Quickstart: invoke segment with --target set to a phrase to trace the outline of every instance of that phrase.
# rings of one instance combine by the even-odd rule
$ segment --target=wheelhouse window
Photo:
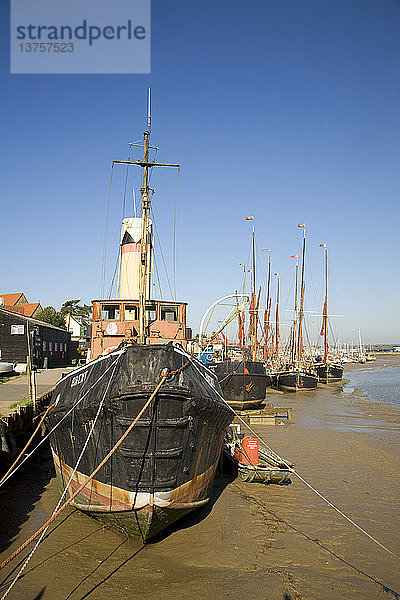
[[[137,321],[138,319],[138,306],[136,305],[127,305],[129,304],[125,305],[125,320],[128,321]]]
[[[119,320],[120,318],[120,305],[118,304],[108,304],[106,305],[102,305],[101,308],[101,319],[104,320]]]
[[[148,322],[152,322],[156,320],[157,318],[157,314],[156,305],[148,305],[146,308],[146,318]]]
[[[161,320],[164,320],[168,322],[177,322],[178,320],[178,307],[168,306],[164,306],[162,307],[161,308]]]

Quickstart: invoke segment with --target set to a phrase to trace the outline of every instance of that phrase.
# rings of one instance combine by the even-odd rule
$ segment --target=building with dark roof
[[[16,363],[26,363],[30,345],[32,364],[38,368],[64,366],[70,364],[70,357],[71,335],[68,331],[52,325],[0,307],[0,361]]]

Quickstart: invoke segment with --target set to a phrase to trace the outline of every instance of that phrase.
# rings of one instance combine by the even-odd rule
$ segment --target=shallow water
[[[371,400],[393,404],[400,406],[400,366],[394,365],[386,360],[386,366],[378,364],[376,366],[346,373],[346,377],[349,379],[349,383],[344,387],[344,393],[350,393],[354,390],[360,390],[366,394]],[[383,363],[382,359],[378,362]]]

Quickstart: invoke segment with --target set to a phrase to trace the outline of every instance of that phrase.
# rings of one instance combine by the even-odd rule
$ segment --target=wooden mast
[[[270,303],[271,305],[270,296],[270,290],[271,268],[271,259],[270,250],[268,249],[262,251],[268,252],[268,270],[267,283],[266,304],[264,316],[264,359],[266,362],[269,358],[269,352],[268,345],[270,325]]]
[[[153,167],[175,167],[180,169],[180,164],[149,162],[149,155],[150,145],[151,123],[151,115],[150,88],[148,91],[148,125],[147,130],[143,133],[144,141],[143,145],[144,149],[143,159],[140,161],[130,161],[114,160],[113,164],[137,165],[143,169],[141,196],[142,212],[141,210],[142,222],[142,231],[140,247],[139,286],[139,331],[138,342],[142,344],[146,344],[146,338],[148,334],[148,320],[146,317],[146,306],[148,290],[147,289],[147,276],[149,269],[149,258],[147,250],[150,241],[148,238],[148,228],[150,209],[151,204],[150,195],[154,191],[149,188],[149,170]]]
[[[291,347],[290,358],[292,363],[294,363],[296,358],[296,342],[297,326],[298,304],[298,258],[295,254],[296,261],[295,272],[295,282],[294,305],[294,314],[292,336],[291,343]]]
[[[256,306],[256,299],[255,295],[256,285],[256,276],[255,253],[255,230],[253,224],[252,237],[252,302],[253,306],[252,321],[252,338],[251,342],[252,348],[252,359],[255,363],[257,354],[257,332],[258,318],[257,320],[258,312],[258,306]]]
[[[276,330],[275,351],[275,355],[278,360],[279,356],[279,308],[279,304],[280,286],[279,273],[276,273],[277,279],[277,291],[276,312],[276,317],[275,315],[276,321]]]
[[[324,338],[324,363],[327,364],[328,350],[328,324],[327,320],[328,312],[328,250],[329,249],[325,248],[325,299],[323,311],[323,316]]]
[[[149,144],[151,129],[151,122],[149,117],[148,128],[150,130],[144,132],[144,138],[143,175],[141,192],[142,200],[142,229],[140,249],[139,284],[139,343],[146,344],[146,329],[147,323],[146,314],[147,288],[147,282],[148,260],[147,252],[148,238],[148,224],[150,208],[150,191],[148,181]]]
[[[243,349],[245,342],[245,312],[244,310],[238,313],[239,334],[238,332],[239,338],[239,346]],[[246,275],[246,263],[240,263],[240,266],[243,266],[243,286],[242,293],[244,298],[245,293]],[[237,305],[239,306],[238,298],[237,300]]]
[[[301,280],[301,297],[300,301],[299,322],[298,328],[297,351],[297,366],[299,366],[300,360],[302,353],[303,348],[302,339],[302,331],[304,308],[304,301],[305,281],[304,277],[305,269],[305,253],[306,245],[305,224],[301,224],[297,225],[303,229],[303,238],[302,257]]]

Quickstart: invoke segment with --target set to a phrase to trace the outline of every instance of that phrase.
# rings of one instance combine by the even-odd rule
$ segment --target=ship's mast
[[[147,321],[146,316],[147,286],[148,258],[147,251],[147,246],[150,240],[148,240],[148,224],[150,208],[150,191],[148,183],[149,161],[149,146],[151,121],[149,116],[148,122],[149,130],[144,132],[144,144],[143,169],[143,175],[141,192],[142,202],[142,229],[140,251],[139,280],[139,343],[145,344],[145,340]]]
[[[252,294],[253,304],[252,327],[252,339],[251,343],[252,347],[252,360],[256,362],[257,352],[257,337],[258,315],[255,293],[256,287],[256,275],[255,252],[255,229],[253,224],[252,237]]]
[[[279,273],[276,273],[277,279],[277,289],[276,310],[275,320],[276,322],[276,337],[275,354],[277,361],[279,358],[279,339],[280,335],[279,326],[279,302],[280,288],[280,284]]]
[[[127,161],[115,160],[112,164],[123,164],[140,166],[143,170],[141,194],[142,216],[142,231],[140,247],[139,286],[139,335],[138,342],[142,344],[146,344],[146,338],[148,334],[148,320],[146,316],[146,302],[148,301],[147,276],[149,268],[149,256],[147,250],[150,240],[148,236],[148,229],[150,209],[151,204],[150,195],[154,191],[149,188],[149,169],[156,167],[173,167],[180,168],[180,164],[149,162],[149,150],[154,147],[150,146],[151,120],[150,88],[148,94],[148,118],[147,129],[143,135],[143,142],[144,152],[142,161]]]
[[[297,327],[298,305],[298,267],[299,267],[297,255],[296,255],[295,278],[295,284],[294,305],[294,309],[293,332],[292,339],[291,358],[291,362],[294,362],[296,357],[296,341]]]
[[[305,226],[306,225],[302,224],[297,225],[303,229],[303,237],[302,258],[301,277],[301,281],[300,294],[301,292],[300,300],[299,323],[298,328],[297,351],[297,365],[299,365],[300,360],[302,353],[302,329],[304,310],[304,301],[305,281],[304,277],[305,267],[305,257],[306,241]]]
[[[324,315],[324,356],[324,365],[327,361],[328,351],[328,250],[329,249],[325,248],[325,292]]]
[[[267,361],[269,357],[268,341],[269,337],[270,323],[270,311],[271,305],[270,292],[271,270],[271,258],[270,251],[271,250],[267,249],[264,251],[268,252],[268,266],[267,287],[266,302],[265,315],[266,317],[264,325],[265,330],[264,331],[265,340],[264,341],[264,359]]]

